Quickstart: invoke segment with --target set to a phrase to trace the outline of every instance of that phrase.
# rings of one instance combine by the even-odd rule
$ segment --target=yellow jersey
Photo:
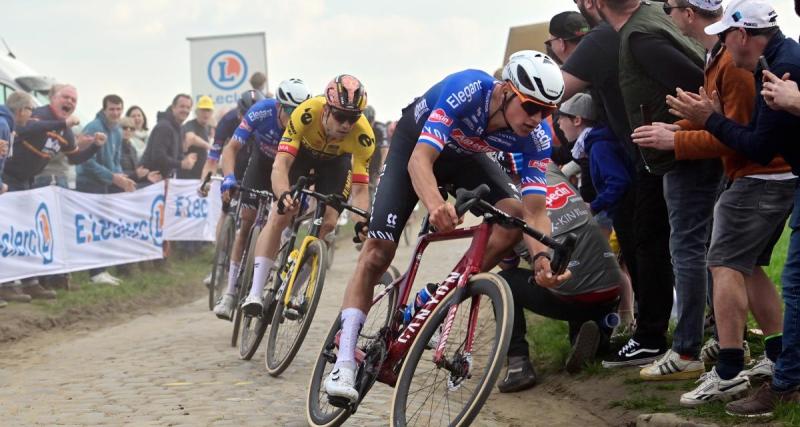
[[[325,134],[322,122],[323,108],[326,103],[325,96],[318,96],[305,101],[294,110],[279,145],[278,152],[284,152],[296,156],[301,148],[310,152],[313,156],[323,159],[328,159],[348,154],[352,154],[352,183],[369,184],[368,164],[375,149],[375,139],[373,131],[366,117],[362,115],[354,125],[346,137],[340,141],[332,141]]]

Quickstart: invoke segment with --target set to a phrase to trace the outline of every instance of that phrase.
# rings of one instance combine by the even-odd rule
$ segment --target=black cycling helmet
[[[259,91],[251,89],[243,93],[238,101],[238,106],[239,112],[242,116],[257,102],[264,99],[266,97]]]

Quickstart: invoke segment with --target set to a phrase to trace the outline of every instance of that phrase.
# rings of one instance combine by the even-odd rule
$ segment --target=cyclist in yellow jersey
[[[273,164],[271,178],[273,192],[287,208],[284,214],[280,214],[275,203],[265,227],[258,239],[255,252],[253,282],[250,292],[243,305],[243,310],[249,315],[259,315],[263,309],[262,295],[264,286],[278,251],[281,232],[288,224],[299,208],[298,202],[292,198],[289,192],[291,186],[299,177],[309,175],[312,169],[316,177],[315,190],[323,194],[340,194],[349,199],[352,183],[352,204],[364,210],[369,211],[368,178],[368,165],[375,148],[375,138],[369,123],[362,113],[367,104],[367,94],[361,82],[351,75],[339,75],[328,84],[323,95],[303,102],[292,114],[280,144]],[[323,238],[334,229],[339,212],[328,206],[321,228],[321,234]]]

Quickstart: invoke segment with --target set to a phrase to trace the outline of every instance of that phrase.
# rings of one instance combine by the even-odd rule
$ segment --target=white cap
[[[721,6],[723,0],[687,0],[689,4],[702,9],[710,11],[714,11],[718,10]]]
[[[721,21],[705,27],[705,33],[711,35],[719,34],[730,28],[749,28],[756,29],[777,27],[777,13],[769,2],[765,0],[734,0],[725,10]]]

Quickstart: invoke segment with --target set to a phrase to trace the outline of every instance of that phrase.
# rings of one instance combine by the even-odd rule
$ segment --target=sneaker
[[[335,406],[340,407],[344,407],[357,401],[359,396],[358,392],[355,388],[355,380],[356,374],[355,370],[343,366],[341,367],[335,367],[325,380],[324,385],[324,391],[328,394],[330,403]]]
[[[732,416],[755,417],[768,417],[773,415],[773,411],[778,403],[796,403],[800,404],[800,391],[796,390],[792,390],[784,392],[778,392],[773,390],[770,384],[766,383],[759,388],[757,392],[750,396],[739,400],[734,401],[726,405],[725,410],[727,414]]]
[[[575,338],[574,343],[566,361],[565,369],[568,373],[573,374],[580,372],[584,365],[595,358],[600,341],[600,331],[598,325],[593,321],[587,321],[582,324]]]
[[[536,375],[533,367],[528,357],[524,356],[513,356],[508,359],[507,375],[498,385],[498,390],[502,393],[510,393],[517,392],[531,388],[536,385]]]
[[[32,298],[28,295],[22,292],[19,286],[0,285],[0,298],[8,302],[15,302],[30,303]]]
[[[774,372],[775,363],[764,355],[749,369],[744,370],[738,375],[746,377],[752,382],[760,382],[772,379]]]
[[[702,375],[697,382],[701,384],[693,390],[682,395],[680,399],[680,405],[687,407],[696,407],[712,401],[728,401],[739,397],[749,389],[749,381],[746,377],[737,376],[729,380],[724,380],[719,377],[714,366],[712,370]]]
[[[212,278],[212,274],[210,271],[207,276],[204,278],[203,283],[206,287],[210,287],[211,285]]]
[[[255,296],[249,295],[244,301],[242,307],[243,312],[247,315],[251,317],[255,317],[261,315],[263,311],[263,303],[261,298]]]
[[[101,284],[113,286],[117,286],[120,284],[120,280],[114,277],[106,271],[105,271],[90,277],[90,283],[97,284]]]
[[[21,292],[28,295],[33,299],[56,299],[57,295],[55,291],[46,289],[37,282],[33,282],[35,283],[26,284],[21,287]]]
[[[618,352],[609,359],[602,362],[602,366],[606,368],[611,368],[629,366],[640,366],[645,365],[654,361],[665,353],[667,349],[660,347],[652,347],[644,346],[633,338],[631,338]]]
[[[718,342],[713,336],[706,341],[701,350],[700,359],[705,365],[712,365],[716,364],[718,357],[720,347]],[[752,360],[751,354],[748,342],[744,340],[743,345],[745,364],[750,364]]]
[[[643,368],[640,372],[640,378],[644,380],[654,381],[665,380],[678,380],[699,379],[705,372],[705,367],[702,361],[698,360],[685,360],[677,353],[672,350],[668,350],[664,356],[650,365]]]
[[[227,320],[232,320],[232,316],[235,306],[236,302],[235,295],[226,293],[220,299],[214,307],[213,311],[217,318]]]
[[[7,302],[1,299],[0,300],[0,308],[3,308],[7,306],[8,304]]]

